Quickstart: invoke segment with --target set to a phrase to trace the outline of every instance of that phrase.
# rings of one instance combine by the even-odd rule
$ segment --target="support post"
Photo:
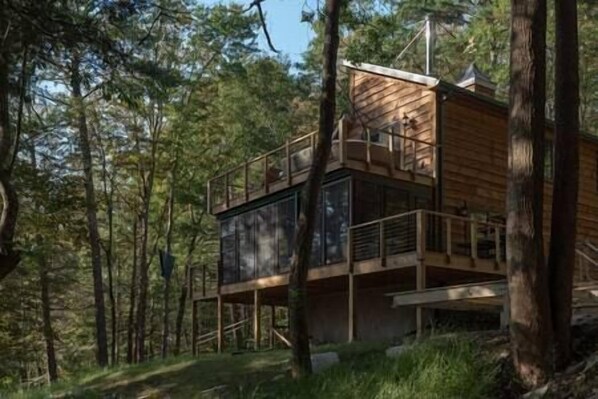
[[[366,128],[366,169],[369,169],[371,165],[371,133],[369,128]]]
[[[355,327],[354,306],[355,305],[354,298],[354,277],[352,273],[349,273],[348,276],[348,343],[353,343],[355,336]]]
[[[254,350],[258,351],[260,349],[261,333],[261,301],[260,294],[259,290],[254,290],[254,309],[253,313],[254,319],[253,323],[254,331]]]
[[[379,222],[379,249],[380,263],[382,267],[386,267],[386,254],[385,241],[384,222]]]
[[[389,163],[390,175],[394,177],[395,171],[395,159],[394,144],[395,136],[393,131],[392,131],[387,134],[388,138],[389,159]]]
[[[222,353],[224,346],[224,336],[223,313],[223,303],[222,296],[219,294],[217,298],[217,349],[218,353]]]
[[[271,305],[271,321],[269,337],[269,345],[270,349],[274,349],[274,331],[276,327],[276,307],[275,305]]]
[[[292,184],[292,178],[291,174],[292,172],[291,163],[291,155],[290,144],[289,140],[287,140],[285,146],[286,165],[287,185],[290,187]]]
[[[198,312],[198,307],[199,302],[194,300],[192,300],[192,355],[195,356],[197,355],[197,340],[199,327]]]
[[[416,278],[416,291],[423,291],[426,287],[426,268],[425,263],[426,241],[426,215],[423,210],[416,213],[417,221],[417,255]],[[421,337],[425,328],[424,321],[424,310],[420,305],[416,309],[416,334],[417,338]]]

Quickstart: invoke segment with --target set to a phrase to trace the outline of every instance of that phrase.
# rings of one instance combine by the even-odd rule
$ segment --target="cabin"
[[[495,84],[472,64],[455,85],[441,79],[374,65],[343,62],[340,67],[348,74],[351,113],[340,118],[333,137],[333,145],[319,202],[319,214],[313,240],[312,259],[308,276],[310,336],[315,343],[342,342],[361,340],[397,339],[411,333],[419,334],[436,319],[455,312],[485,312],[504,322],[508,316],[505,310],[505,213],[507,178],[507,105],[495,99]],[[235,303],[251,305],[254,344],[258,349],[263,340],[262,332],[270,329],[270,339],[286,340],[275,316],[287,303],[288,277],[301,190],[309,170],[316,143],[314,133],[288,140],[277,148],[211,179],[208,189],[208,209],[219,223],[219,259],[217,276],[211,276],[205,267],[192,269],[189,278],[194,320],[194,349],[198,341],[199,302],[212,302],[216,305],[217,331],[199,336],[217,340],[219,351],[223,349],[226,334],[235,330],[236,325],[225,325],[224,304]],[[598,138],[584,133],[580,139],[580,173],[576,286],[583,301],[598,274],[598,162]],[[551,182],[553,172],[552,123],[546,122],[545,234],[548,241],[550,224]],[[270,326],[263,326],[263,307],[270,307]]]

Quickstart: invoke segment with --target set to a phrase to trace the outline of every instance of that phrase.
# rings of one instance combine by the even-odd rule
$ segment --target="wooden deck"
[[[390,126],[375,129],[350,124],[344,119],[340,119],[334,138],[330,158],[326,169],[327,173],[344,168],[361,171],[429,186],[433,186],[436,176],[436,147],[434,143],[398,133]],[[208,184],[208,211],[217,214],[262,197],[305,182],[311,165],[316,143],[316,132],[288,141],[284,145],[232,169],[210,180]]]

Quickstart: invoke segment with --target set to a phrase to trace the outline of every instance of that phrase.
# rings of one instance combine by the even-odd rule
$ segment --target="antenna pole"
[[[434,56],[436,37],[436,31],[435,24],[433,18],[429,15],[427,15],[425,20],[426,40],[426,75],[431,76],[434,74]]]

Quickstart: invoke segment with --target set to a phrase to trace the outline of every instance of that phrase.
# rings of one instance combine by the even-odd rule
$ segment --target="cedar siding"
[[[443,102],[442,130],[443,140],[442,144],[443,158],[442,170],[443,212],[452,213],[465,205],[470,212],[484,212],[505,214],[508,152],[508,117],[506,109],[476,98],[462,93]],[[598,194],[597,179],[598,145],[596,140],[582,135],[580,141],[580,178],[578,212],[578,240],[589,239],[598,243]],[[552,195],[552,185],[549,178],[545,184],[545,196],[544,229],[545,237],[549,238]],[[547,132],[548,143],[552,140],[552,128],[548,127]]]

